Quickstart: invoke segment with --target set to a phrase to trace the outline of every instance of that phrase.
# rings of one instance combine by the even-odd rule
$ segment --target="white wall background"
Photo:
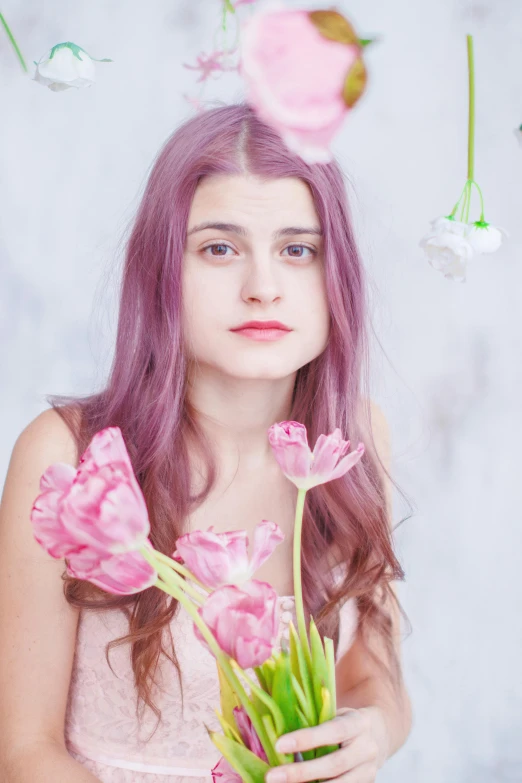
[[[335,7],[353,20],[361,37],[381,36],[383,40],[366,51],[371,80],[367,93],[335,141],[334,151],[355,186],[351,196],[360,244],[375,286],[375,324],[384,352],[376,355],[374,396],[388,415],[393,437],[395,475],[417,510],[396,532],[397,546],[407,577],[399,592],[414,631],[404,642],[404,666],[414,708],[414,726],[408,742],[378,773],[381,783],[501,783],[522,781],[522,609],[520,481],[522,428],[521,199],[522,153],[511,130],[522,122],[522,6],[518,0],[415,0],[339,0]],[[30,67],[56,43],[71,39],[97,58],[111,57],[114,64],[97,63],[97,83],[90,89],[53,93],[25,76],[0,30],[0,477],[5,477],[12,446],[25,425],[47,406],[44,396],[51,393],[86,393],[103,382],[111,354],[115,325],[118,242],[136,207],[153,158],[171,131],[193,111],[181,93],[197,94],[195,75],[181,66],[210,48],[219,20],[218,0],[150,0],[26,3],[4,0],[2,7]],[[466,178],[467,130],[466,33],[474,34],[477,94],[476,177],[486,198],[486,218],[511,232],[501,252],[472,261],[466,284],[451,283],[430,267],[417,244],[432,218],[451,211]],[[238,75],[225,74],[206,85],[204,98],[233,102],[244,97]],[[396,522],[408,511],[399,500],[395,510]]]

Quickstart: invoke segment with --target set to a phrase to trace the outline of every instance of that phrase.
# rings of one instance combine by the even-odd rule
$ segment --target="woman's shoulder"
[[[18,436],[15,445],[15,451],[25,451],[30,450],[33,455],[39,452],[49,452],[49,455],[59,455],[60,461],[76,464],[77,456],[76,439],[73,432],[62,416],[53,408],[48,408],[41,412],[26,425]]]

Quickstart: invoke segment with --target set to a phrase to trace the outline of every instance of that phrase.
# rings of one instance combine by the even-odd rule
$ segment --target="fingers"
[[[279,752],[290,752],[303,751],[331,744],[341,743],[356,738],[366,727],[366,715],[356,709],[347,711],[320,725],[292,732],[279,738],[275,748]]]
[[[328,781],[328,783],[374,783],[378,772],[379,771],[377,765],[369,763],[365,763],[346,773],[336,778],[332,781]]]
[[[367,743],[355,739],[349,745],[322,757],[313,760],[281,765],[270,770],[265,777],[265,783],[302,783],[306,781],[321,780],[339,777],[368,761],[368,748]],[[351,779],[349,783],[355,783],[355,779]]]

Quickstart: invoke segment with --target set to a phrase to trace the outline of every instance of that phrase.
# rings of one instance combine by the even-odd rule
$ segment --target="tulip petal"
[[[341,429],[337,428],[329,435],[320,434],[317,440],[313,452],[313,459],[311,469],[311,474],[315,477],[329,476],[337,463],[338,459],[346,452],[350,445],[350,441],[345,441],[342,437]]]
[[[226,759],[222,756],[211,771],[213,783],[243,783],[243,779],[240,774],[234,770]]]
[[[276,547],[285,537],[279,526],[276,523],[264,520],[257,525],[254,531],[254,536],[250,566],[250,571],[252,575],[270,556]]]
[[[69,574],[77,578],[87,580],[100,587],[110,593],[122,595],[134,594],[154,585],[157,580],[157,572],[143,557],[140,552],[133,551],[103,559],[99,559],[89,567],[87,563],[73,556],[67,562],[67,569]]]
[[[76,472],[74,466],[63,463],[54,463],[48,467],[40,479],[40,486],[41,492],[34,501],[30,515],[34,537],[43,548],[54,558],[62,558],[67,556],[78,548],[78,543],[75,537],[64,526],[61,520],[60,514],[63,498],[72,485]]]
[[[298,422],[284,421],[270,426],[268,433],[268,438],[276,459],[284,474],[291,480],[299,486],[298,481],[302,484],[308,480],[312,458],[312,453],[308,445],[306,427]]]
[[[212,741],[228,762],[238,772],[240,780],[246,783],[264,783],[266,773],[270,768],[268,764],[258,757],[247,748],[239,744],[217,732],[208,732]],[[215,783],[237,783],[235,776],[233,778],[222,764],[215,778],[214,777],[216,766],[213,771],[213,776]]]
[[[258,757],[268,763],[267,757],[262,745],[250,719],[243,707],[237,707],[233,709],[236,724],[243,740],[250,751],[251,750]]]
[[[359,444],[356,450],[351,452],[342,459],[330,475],[330,480],[336,479],[346,474],[361,458],[365,450],[364,444],[360,443]]]
[[[209,596],[198,612],[212,632],[222,649],[239,663],[242,668],[250,668],[261,664],[270,657],[276,639],[278,628],[277,605],[277,593],[268,583],[252,580],[239,587],[232,585],[226,585],[215,590]],[[194,625],[195,636],[203,643],[207,644],[198,628]]]
[[[174,558],[181,557],[189,570],[193,573],[196,578],[208,587],[215,588],[244,581],[249,578],[248,543],[247,533],[243,530],[220,533],[215,533],[212,528],[206,531],[193,531],[182,536],[177,540]]]

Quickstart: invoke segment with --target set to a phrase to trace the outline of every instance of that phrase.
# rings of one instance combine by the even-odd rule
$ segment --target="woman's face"
[[[251,175],[213,175],[202,180],[196,190],[189,214],[183,273],[184,330],[189,358],[235,378],[254,379],[276,379],[290,375],[322,353],[326,346],[329,330],[329,313],[325,287],[322,238],[317,232],[321,227],[308,186],[299,178],[279,178],[263,181]],[[292,329],[280,339],[267,342],[256,341],[230,330],[249,320],[278,320]],[[200,228],[203,223],[229,224],[228,226]]]

